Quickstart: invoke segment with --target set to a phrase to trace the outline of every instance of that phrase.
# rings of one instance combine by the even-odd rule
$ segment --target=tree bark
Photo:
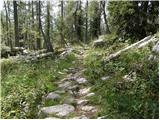
[[[8,36],[9,32],[8,27],[9,29],[8,22],[8,13],[6,3],[4,0],[4,4],[6,15],[6,33],[7,31],[6,35],[7,41],[7,46],[10,46],[9,34]]]
[[[86,43],[88,39],[88,0],[86,2],[86,23],[85,36],[84,43]]]
[[[47,49],[47,52],[53,52],[53,48],[51,43],[50,40],[50,29],[49,31],[50,27],[50,3],[51,2],[47,1],[47,36],[46,38],[42,28],[41,17],[40,19],[41,12],[40,3],[41,3],[39,0],[39,14],[40,28],[42,35],[44,39],[45,44]]]
[[[106,1],[101,1],[102,8],[103,10],[103,14],[106,27],[106,34],[110,34],[111,33],[109,28],[107,19],[106,14],[105,8],[106,6]]]
[[[18,20],[17,7],[17,2],[15,1],[13,1],[14,13],[14,23],[15,37],[15,46],[19,47],[19,36],[18,33],[19,35],[18,31],[19,33],[18,26]]]
[[[38,23],[37,26],[38,36],[36,42],[37,47],[36,45],[37,50],[38,49],[41,49],[41,33],[40,28],[41,30],[40,23],[40,18],[39,20],[40,16],[40,6],[39,1],[36,1],[36,10],[37,14],[36,18]]]

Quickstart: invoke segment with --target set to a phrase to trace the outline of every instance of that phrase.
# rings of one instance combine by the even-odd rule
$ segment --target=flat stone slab
[[[82,96],[88,94],[91,88],[91,87],[87,88],[84,88],[79,90],[79,95]]]
[[[77,116],[73,118],[70,119],[90,119],[88,118],[84,115],[80,115],[82,116]]]
[[[82,111],[91,112],[96,112],[96,108],[94,106],[90,106],[86,105],[87,106],[82,106],[81,109]]]
[[[76,81],[80,84],[86,83],[88,81],[84,78],[78,78]]]
[[[71,86],[72,83],[68,81],[65,82],[60,84],[59,83],[59,88],[65,89]]]
[[[47,118],[44,119],[59,119],[61,118],[51,117],[47,117]]]
[[[64,117],[68,115],[73,112],[74,112],[75,108],[71,105],[65,104],[61,104],[63,105],[58,105],[47,107],[45,107],[41,108],[41,110],[44,114],[49,115],[55,115],[59,117]]]
[[[84,99],[78,99],[77,101],[77,105],[86,105],[88,102],[88,100]]]
[[[61,98],[60,97],[60,95],[55,93],[56,92],[52,92],[48,94],[46,98],[47,99],[52,99],[53,100]]]
[[[90,97],[95,95],[95,93],[91,92],[93,93],[89,93],[85,96],[87,97]]]
[[[66,93],[65,92],[65,90],[57,90],[53,92],[60,94]]]

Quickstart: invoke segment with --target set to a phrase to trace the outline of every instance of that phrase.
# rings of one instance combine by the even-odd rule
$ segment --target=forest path
[[[45,99],[46,100],[51,99],[49,100],[56,101],[62,101],[57,104],[41,108],[41,112],[45,117],[53,119],[54,118],[62,118],[81,119],[85,119],[94,118],[95,114],[97,111],[97,107],[90,104],[88,99],[87,98],[96,94],[90,92],[91,88],[91,85],[85,77],[84,78],[83,72],[85,69],[83,62],[85,56],[84,56],[87,49],[80,47],[75,54],[76,58],[77,58],[75,62],[76,64],[76,66],[69,68],[67,72],[68,73],[66,77],[56,83],[58,85],[58,89],[55,91],[49,93]]]

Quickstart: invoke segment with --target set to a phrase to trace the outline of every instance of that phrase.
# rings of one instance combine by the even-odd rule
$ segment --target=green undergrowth
[[[159,99],[158,92],[159,88],[158,75],[158,61],[151,61],[147,59],[151,53],[149,46],[144,48],[142,49],[134,49],[124,53],[119,57],[115,59],[108,62],[103,62],[104,54],[107,50],[98,50],[100,51],[95,50],[87,51],[89,52],[84,60],[84,64],[87,69],[84,73],[86,77],[90,82],[93,86],[92,90],[96,95],[89,98],[91,103],[99,106],[99,111],[96,116],[106,116],[105,118],[123,119],[132,118],[132,119],[137,118],[158,118],[158,112],[159,114],[158,105],[158,97]],[[134,81],[130,80],[126,81],[123,77],[128,74],[133,72],[136,73],[136,78]],[[105,76],[109,76],[109,80],[103,81],[100,78]]]
[[[38,118],[37,114],[38,112],[38,106],[41,105],[42,99],[42,97],[51,91],[54,91],[57,87],[54,82],[61,79],[66,75],[65,70],[66,69],[75,65],[70,61],[74,61],[76,60],[75,55],[71,54],[66,57],[67,58],[61,59],[53,59],[51,58],[45,59],[32,63],[14,62],[16,61],[4,60],[1,64],[2,75],[1,84],[1,112],[2,118]]]

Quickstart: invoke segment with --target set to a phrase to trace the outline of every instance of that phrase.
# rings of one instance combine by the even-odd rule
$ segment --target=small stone
[[[90,97],[95,95],[95,93],[90,93],[86,95],[86,97]]]
[[[88,111],[95,112],[96,111],[95,107],[91,106],[82,106],[81,109],[83,111],[85,111],[90,112]]]
[[[41,108],[41,110],[44,114],[49,115],[55,115],[59,117],[64,117],[68,115],[70,115],[68,114],[74,112],[75,108],[71,105],[65,104],[61,104],[63,105],[58,105],[47,107],[45,107]]]
[[[44,119],[59,119],[61,118],[51,117],[47,117],[47,118]]]
[[[91,87],[87,88],[81,89],[79,91],[79,95],[83,96],[84,95],[88,94],[91,88]]]
[[[78,91],[79,90],[79,86],[77,85],[72,86],[68,87],[68,89],[74,91]]]
[[[105,116],[98,117],[97,119],[104,119],[109,115],[105,115]]]
[[[64,103],[69,104],[71,104],[75,102],[75,101],[74,97],[70,96],[67,96],[65,99]]]
[[[88,118],[84,115],[80,115],[82,116],[77,116],[71,119],[90,119]]]
[[[105,41],[104,40],[100,38],[100,39],[94,41],[93,43],[93,47],[101,47],[105,46]]]
[[[80,84],[86,83],[88,81],[84,78],[78,78],[76,81]]]
[[[154,47],[153,45],[152,51],[156,53],[159,53],[159,40]]]
[[[71,87],[71,82],[67,81],[66,82],[59,84],[59,88],[65,89],[69,87],[70,85]]]
[[[80,100],[77,100],[77,105],[86,105],[88,102],[88,100],[84,100],[86,99],[82,100],[84,99]]]
[[[57,90],[53,92],[60,94],[62,94],[66,92],[63,90]]]
[[[56,92],[52,92],[48,94],[46,98],[47,99],[52,99],[53,100],[61,98],[60,97],[60,95],[55,93]]]
[[[110,77],[108,76],[104,76],[106,77],[101,77],[101,80],[104,81],[108,80]]]

